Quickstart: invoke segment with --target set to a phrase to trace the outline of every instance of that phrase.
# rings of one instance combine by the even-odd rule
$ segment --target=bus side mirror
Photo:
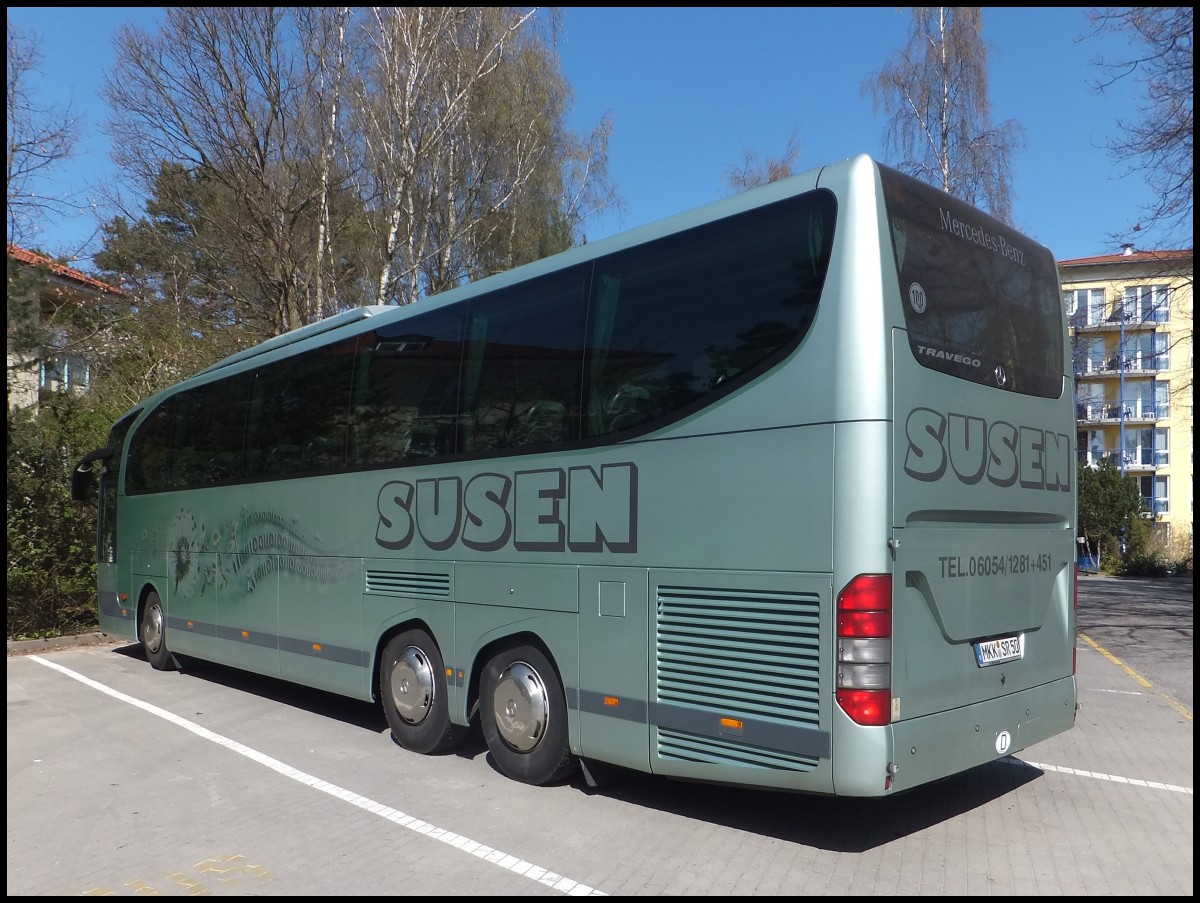
[[[71,484],[71,496],[74,501],[84,502],[89,501],[89,495],[93,482],[92,477],[95,461],[105,460],[113,455],[113,448],[105,447],[89,453],[77,464],[72,473]]]

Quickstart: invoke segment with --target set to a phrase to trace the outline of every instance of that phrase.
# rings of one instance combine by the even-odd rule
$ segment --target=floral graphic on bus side
[[[172,578],[175,592],[184,595],[194,594],[199,578],[199,564],[197,553],[202,551],[204,543],[204,529],[190,512],[182,509],[176,513],[170,526],[169,535],[169,552]]]
[[[247,507],[242,508],[237,517],[210,531],[190,510],[181,507],[174,516],[167,531],[170,574],[175,592],[183,596],[205,593],[210,586],[224,591],[237,579],[244,580],[243,591],[251,594],[264,578],[279,571],[286,571],[320,582],[341,580],[345,573],[344,563],[325,560],[333,554],[318,535],[303,533],[296,518],[274,511]]]

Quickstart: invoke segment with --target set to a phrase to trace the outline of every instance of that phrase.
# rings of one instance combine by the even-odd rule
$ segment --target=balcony
[[[1077,332],[1101,333],[1110,332],[1133,332],[1161,327],[1169,322],[1169,311],[1156,309],[1138,314],[1131,313],[1123,314],[1119,312],[1102,319],[1095,316],[1088,317],[1077,314],[1070,318],[1069,327]]]
[[[1094,402],[1077,404],[1077,421],[1087,423],[1098,423],[1111,424],[1123,422],[1127,424],[1138,423],[1152,423],[1159,419],[1169,418],[1169,403],[1155,405],[1137,398],[1123,405],[1118,402],[1108,401],[1101,403]]]
[[[1100,378],[1147,375],[1153,376],[1169,369],[1169,362],[1166,355],[1134,355],[1127,357],[1110,357],[1102,359],[1088,358],[1076,362],[1075,377]]]
[[[1169,510],[1168,498],[1160,497],[1155,498],[1143,496],[1142,501],[1143,506],[1142,517],[1148,519],[1154,518],[1168,514]]]
[[[1115,467],[1126,473],[1152,474],[1160,467],[1165,467],[1168,462],[1168,453],[1166,449],[1137,448],[1128,448],[1124,450],[1114,448],[1112,449],[1091,449],[1086,453],[1085,463],[1090,466],[1097,466],[1103,461],[1111,462]]]

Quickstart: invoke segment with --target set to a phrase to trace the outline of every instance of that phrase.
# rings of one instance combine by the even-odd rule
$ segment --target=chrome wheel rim
[[[152,653],[157,653],[161,645],[163,633],[163,615],[161,607],[156,603],[147,608],[142,623],[142,637],[145,647]]]
[[[410,646],[403,650],[391,672],[390,689],[393,703],[400,717],[409,724],[419,724],[425,720],[433,706],[435,693],[435,676],[428,658],[420,649]]]
[[[514,662],[503,671],[497,684],[492,701],[497,729],[500,737],[510,748],[523,753],[533,750],[543,739],[548,724],[550,708],[546,685],[536,670],[524,662]]]

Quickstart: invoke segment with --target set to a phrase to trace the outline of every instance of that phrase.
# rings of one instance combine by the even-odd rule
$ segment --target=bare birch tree
[[[1099,8],[1089,14],[1095,33],[1110,32],[1125,33],[1134,44],[1129,54],[1120,58],[1102,58],[1095,61],[1105,75],[1093,85],[1100,95],[1123,78],[1136,78],[1143,91],[1135,120],[1117,120],[1117,134],[1107,143],[1112,159],[1128,174],[1142,174],[1154,194],[1154,201],[1142,211],[1129,230],[1134,233],[1160,228],[1166,236],[1192,243],[1193,183],[1193,9],[1189,7],[1152,7],[1144,8]]]
[[[360,194],[372,202],[376,260],[375,303],[409,303],[477,277],[568,246],[590,208],[609,204],[606,160],[608,123],[603,121],[589,141],[582,141],[561,126],[571,98],[552,51],[553,13],[538,17],[532,8],[372,8],[373,21],[366,30],[364,75],[356,103],[364,156]],[[547,245],[546,237],[557,226],[557,240]]]
[[[1093,87],[1101,94],[1121,79],[1134,78],[1140,83],[1142,94],[1135,120],[1117,120],[1117,134],[1107,143],[1110,155],[1126,175],[1141,175],[1153,194],[1153,201],[1138,212],[1137,220],[1112,236],[1115,243],[1143,245],[1151,234],[1191,252],[1193,247],[1193,114],[1194,95],[1193,52],[1193,10],[1189,7],[1153,7],[1145,8],[1099,8],[1088,13],[1096,34],[1110,32],[1124,33],[1132,41],[1131,53],[1119,58],[1102,58],[1095,61],[1105,75]],[[1162,280],[1191,295],[1194,291],[1193,257],[1182,261],[1168,250],[1161,264]],[[1189,365],[1170,384],[1171,399],[1190,411],[1194,384],[1194,369]],[[1191,353],[1194,339],[1193,321],[1171,323],[1171,354]]]
[[[39,187],[40,182],[73,154],[79,135],[79,120],[69,109],[40,104],[31,81],[39,72],[40,56],[38,38],[17,28],[9,19],[7,38],[7,242],[22,245],[31,242],[47,217],[73,212],[72,198],[65,196],[56,196]]]
[[[572,98],[553,51],[557,16],[554,10],[502,8],[168,8],[163,27],[153,34],[129,27],[119,37],[116,67],[105,83],[116,159],[160,208],[171,211],[168,221],[156,222],[129,213],[133,231],[159,234],[165,255],[194,230],[196,250],[220,255],[226,286],[209,286],[267,311],[275,331],[290,329],[346,308],[369,303],[408,303],[473,278],[569,247],[580,235],[584,217],[619,204],[607,180],[607,119],[585,140],[563,126]],[[159,179],[165,167],[182,167],[191,180]],[[160,193],[174,183],[193,194],[169,199]]]
[[[800,143],[794,132],[789,137],[782,153],[779,157],[765,156],[751,149],[744,150],[740,164],[732,164],[727,167],[723,176],[725,184],[730,193],[738,193],[785,178],[795,174],[795,165],[800,156]]]
[[[162,162],[178,163],[224,186],[228,203],[207,211],[213,228],[227,231],[238,274],[271,312],[279,332],[310,322],[338,305],[327,297],[319,263],[330,259],[330,196],[338,191],[330,121],[336,121],[342,57],[339,42],[344,32],[346,10],[325,7],[294,14],[286,8],[252,7],[168,7],[162,29],[153,34],[129,25],[118,34],[116,69],[105,79],[104,94],[115,113],[109,124],[116,162],[136,179],[147,196],[155,189]]]
[[[298,33],[303,45],[306,82],[309,86],[314,115],[312,124],[318,183],[316,191],[318,206],[314,241],[311,314],[323,318],[337,312],[338,304],[335,274],[334,236],[341,233],[342,223],[332,221],[331,192],[337,170],[336,157],[339,151],[339,120],[342,116],[344,81],[347,73],[349,50],[347,42],[352,10],[348,7],[326,8],[297,9]]]
[[[1011,221],[1012,191],[1012,152],[1022,144],[1023,132],[1014,120],[996,124],[991,121],[987,74],[987,51],[982,36],[981,8],[909,8],[912,19],[907,45],[864,83],[863,90],[872,96],[875,112],[882,110],[888,117],[885,135],[887,151],[897,155],[895,167],[986,210],[1003,221]]]

